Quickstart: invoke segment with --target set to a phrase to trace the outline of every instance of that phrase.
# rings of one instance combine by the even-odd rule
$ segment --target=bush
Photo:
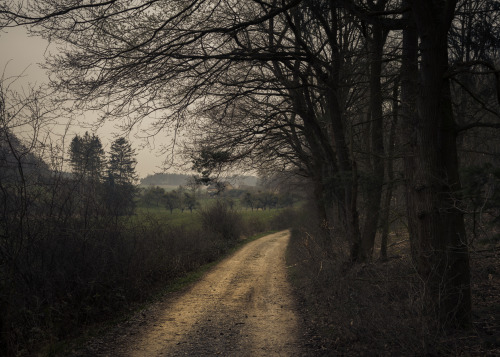
[[[273,229],[278,230],[282,230],[292,228],[299,221],[300,217],[299,211],[297,209],[289,208],[285,208],[279,212],[279,214],[272,218],[270,224]]]
[[[250,216],[252,217],[248,217],[245,221],[244,229],[244,233],[246,236],[250,236],[256,233],[263,232],[267,231],[271,229],[269,225],[262,217]]]
[[[204,231],[228,241],[238,240],[240,238],[242,233],[243,221],[241,216],[238,212],[231,210],[227,203],[223,201],[218,200],[212,205],[208,206],[200,211],[202,222],[202,227]]]

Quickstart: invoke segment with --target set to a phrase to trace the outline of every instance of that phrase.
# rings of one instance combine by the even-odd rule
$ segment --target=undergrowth
[[[353,264],[349,260],[345,239],[340,231],[333,231],[327,239],[318,224],[308,212],[303,212],[301,220],[296,222],[287,252],[287,261],[297,297],[301,305],[309,345],[317,356],[358,356],[362,355],[403,356],[428,355],[433,356],[479,355],[497,355],[500,351],[500,310],[497,303],[500,293],[498,248],[491,247],[471,254],[474,309],[474,325],[470,331],[430,331],[422,315],[422,285],[411,262],[408,239],[404,230],[393,232],[389,247],[389,259],[385,261],[374,261],[364,264]]]

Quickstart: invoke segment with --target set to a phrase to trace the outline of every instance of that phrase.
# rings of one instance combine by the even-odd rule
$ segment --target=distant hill
[[[156,186],[159,185],[167,185],[174,186],[185,185],[190,177],[193,177],[190,175],[179,174],[159,173],[154,173],[156,174],[146,176],[145,178],[141,179],[140,184],[149,186],[150,185]]]
[[[234,187],[245,186],[256,186],[258,182],[258,178],[254,176],[235,176],[228,179],[228,181],[232,183]]]
[[[32,177],[42,175],[48,175],[50,171],[47,164],[40,158],[33,153],[30,149],[26,147],[16,135],[9,131],[0,130],[0,178],[4,180],[19,180],[21,171],[25,179],[29,176]]]

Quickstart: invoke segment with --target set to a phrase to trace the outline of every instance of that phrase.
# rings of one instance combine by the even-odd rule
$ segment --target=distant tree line
[[[144,186],[147,185],[153,185],[157,186],[162,185],[174,186],[187,185],[190,181],[192,179],[192,175],[183,174],[165,173],[156,173],[154,174],[149,174],[144,178],[140,180],[140,184]],[[247,176],[236,176],[230,177],[226,180],[235,184],[241,184],[250,186],[254,186],[258,185],[258,178],[254,176]]]
[[[182,212],[186,210],[192,211],[200,207],[200,197],[210,198],[214,201],[218,200],[224,202],[231,210],[236,207],[236,200],[240,201],[238,207],[244,207],[245,209],[258,210],[276,209],[290,207],[301,199],[299,195],[288,193],[276,193],[269,191],[252,190],[250,191],[240,189],[236,189],[225,191],[214,197],[196,190],[191,189],[181,186],[177,189],[170,191],[158,186],[151,186],[141,190],[139,196],[139,200],[143,206],[148,207],[165,208],[172,213],[176,208]]]
[[[144,206],[163,207],[167,209],[172,213],[174,209],[178,209],[182,212],[188,210],[192,213],[194,209],[199,208],[199,202],[197,198],[196,193],[181,186],[177,190],[167,191],[162,187],[152,186],[142,190],[140,197],[140,199]]]
[[[278,194],[273,192],[265,191],[260,191],[256,192],[244,192],[240,197],[242,205],[248,209],[255,210],[253,209],[259,210],[274,209],[290,207],[300,199],[297,196],[292,194]]]

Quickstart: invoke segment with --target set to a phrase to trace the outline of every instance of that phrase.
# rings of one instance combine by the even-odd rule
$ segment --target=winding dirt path
[[[307,355],[302,347],[299,320],[292,297],[291,288],[287,280],[284,255],[290,232],[285,231],[263,237],[246,245],[212,269],[205,277],[186,291],[169,297],[148,309],[126,327],[125,331],[113,337],[114,343],[102,342],[93,348],[93,355],[110,356],[264,356],[300,356]]]

